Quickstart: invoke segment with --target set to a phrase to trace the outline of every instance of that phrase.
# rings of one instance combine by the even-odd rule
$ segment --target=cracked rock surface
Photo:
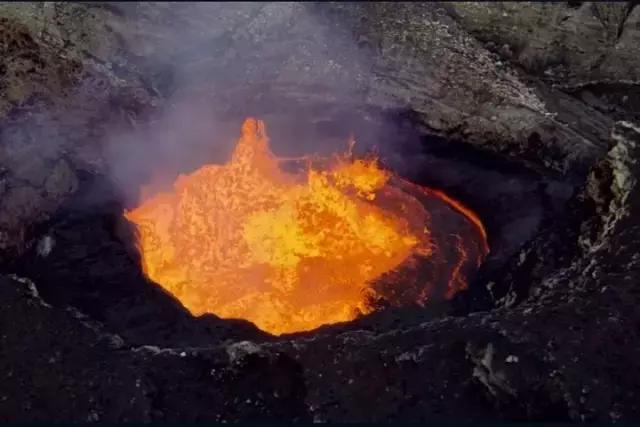
[[[629,3],[374,3],[272,3],[212,4],[44,2],[0,4],[0,265],[28,253],[54,264],[65,247],[64,260],[95,267],[84,276],[68,271],[55,279],[67,289],[66,293],[25,274],[0,276],[0,421],[353,421],[512,420],[631,421],[640,419],[639,289],[640,269],[640,130],[636,92],[640,63],[638,25],[640,9]],[[318,127],[338,116],[391,112],[405,114],[424,135],[454,140],[536,171],[572,181],[580,189],[565,206],[566,214],[544,225],[486,286],[502,290],[492,311],[387,325],[361,323],[357,328],[323,328],[314,333],[273,339],[244,322],[230,323],[212,316],[194,320],[173,299],[128,273],[129,255],[109,240],[116,227],[102,214],[68,216],[76,234],[61,226],[55,234],[42,235],[42,226],[82,192],[87,181],[110,172],[107,147],[113,129],[137,129],[181,96],[196,96],[220,118],[257,114],[276,124],[288,118]],[[140,300],[129,306],[124,301],[136,292]],[[108,292],[100,295],[96,282],[108,285]],[[111,306],[94,304],[98,298],[110,300]]]

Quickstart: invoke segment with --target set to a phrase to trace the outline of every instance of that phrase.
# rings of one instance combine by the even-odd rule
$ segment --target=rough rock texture
[[[461,25],[484,43],[486,47],[508,61],[519,65],[528,72],[539,76],[545,81],[566,92],[575,94],[598,110],[609,113],[632,114],[636,120],[640,117],[640,106],[635,99],[640,89],[640,9],[635,1],[622,2],[578,2],[532,3],[496,2],[487,3],[471,2],[447,3],[448,10]]]
[[[532,148],[536,147],[532,162],[565,172],[578,169],[600,152],[609,124],[606,118],[596,113],[590,118],[587,126],[582,126],[574,120],[565,120],[564,113],[570,116],[576,107],[574,102],[557,93],[538,90],[521,79],[511,67],[499,61],[470,36],[436,4],[404,4],[379,3],[362,5],[362,11],[348,6],[341,7],[352,12],[354,22],[366,14],[367,18],[354,25],[359,35],[377,46],[373,69],[374,76],[369,95],[369,102],[392,106],[408,106],[430,132],[464,140],[493,151],[504,152],[525,160]],[[556,98],[566,103],[560,109]]]
[[[0,5],[0,44],[5,60],[0,71],[1,115],[0,177],[4,191],[10,191],[11,203],[0,206],[0,250],[6,254],[22,253],[29,244],[29,226],[49,217],[67,191],[42,192],[41,180],[54,171],[58,158],[64,157],[73,169],[104,173],[109,168],[101,149],[114,129],[135,128],[171,97],[197,97],[212,105],[217,115],[239,120],[249,114],[260,114],[270,123],[303,123],[305,128],[320,128],[327,123],[349,128],[348,117],[374,110],[407,112],[425,133],[458,139],[486,150],[505,154],[533,167],[580,175],[607,148],[603,145],[612,123],[606,115],[563,93],[527,79],[468,34],[443,5],[432,3],[323,4],[299,3],[188,4],[50,3],[8,3]],[[20,194],[37,191],[33,213]],[[4,218],[13,216],[22,211],[19,227]],[[31,166],[22,164],[27,157]]]
[[[35,278],[0,275],[0,421],[241,421],[252,420],[349,421],[518,420],[627,421],[640,419],[639,291],[640,246],[640,130],[637,123],[638,8],[626,3],[486,4],[465,3],[423,4],[225,4],[77,3],[0,3],[0,242],[0,269],[15,255],[28,253]],[[382,321],[322,328],[319,332],[272,339],[243,322],[233,324],[214,317],[193,319],[169,296],[147,286],[124,247],[115,244],[113,217],[123,207],[95,204],[95,210],[58,211],[77,197],[98,197],[88,182],[110,171],[105,146],[113,129],[136,129],[178,97],[197,97],[231,122],[256,113],[275,123],[303,120],[315,128],[352,115],[401,110],[427,136],[443,136],[512,160],[537,172],[580,183],[581,191],[538,231],[537,235],[485,285],[497,309],[455,317],[420,313],[409,319],[405,312]],[[42,266],[72,262],[79,268],[51,278]],[[48,235],[47,220],[59,215],[66,220]],[[142,299],[128,307],[131,296]]]
[[[175,350],[146,346],[132,348],[118,336],[104,331],[100,326],[75,310],[54,310],[39,297],[34,283],[24,279],[2,277],[0,281],[1,308],[0,313],[0,365],[3,375],[0,391],[0,419],[4,422],[41,422],[55,420],[83,422],[145,422],[157,420],[195,421],[248,420],[258,417],[273,420],[305,418],[304,387],[299,369],[291,359],[283,355],[257,356],[248,361],[238,344],[206,351]],[[257,404],[249,399],[257,394],[263,397]],[[235,401],[226,400],[232,395]]]
[[[0,254],[9,255],[23,252],[27,248],[29,227],[48,218],[77,187],[76,170],[94,171],[104,167],[100,158],[99,138],[109,126],[120,119],[122,109],[108,108],[112,99],[118,99],[129,109],[136,109],[140,103],[147,105],[151,103],[135,77],[128,81],[115,75],[94,57],[98,50],[97,46],[110,46],[108,39],[95,21],[90,21],[84,9],[77,5],[21,3],[0,5],[0,46],[4,58],[0,70],[0,143],[0,176],[3,192],[3,202],[0,208]],[[78,48],[76,37],[84,37],[85,44]],[[142,95],[143,101],[134,102]],[[90,35],[98,38],[86,40]]]
[[[393,330],[356,330],[337,334],[330,331],[268,343],[237,341],[197,348],[134,346],[72,310],[57,310],[39,298],[36,285],[26,279],[5,278],[0,282],[3,304],[0,334],[2,341],[0,363],[7,379],[0,383],[0,413],[4,420],[50,420],[105,421],[192,420],[227,421],[260,418],[325,421],[406,420],[565,420],[610,422],[637,419],[640,369],[636,280],[640,265],[638,232],[640,128],[618,121],[612,135],[613,144],[606,158],[594,168],[583,191],[574,203],[584,212],[594,212],[580,222],[572,258],[563,266],[550,269],[542,279],[533,281],[528,297],[520,304],[462,318],[446,318]],[[547,266],[552,253],[539,257],[529,250],[520,263]]]
[[[639,50],[640,32],[637,25],[640,14],[634,2],[573,2],[540,3],[532,2],[525,5],[508,2],[481,3],[477,2],[454,2],[449,5],[464,27],[504,55],[510,57],[531,72],[544,74],[545,78],[567,85],[583,84],[591,80],[614,81],[638,81],[640,73],[637,67]]]

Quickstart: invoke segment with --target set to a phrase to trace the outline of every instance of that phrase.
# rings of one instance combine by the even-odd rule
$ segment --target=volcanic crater
[[[640,131],[637,114],[639,8],[630,3],[531,4],[483,3],[184,3],[54,3],[0,3],[0,235],[0,421],[421,421],[620,421],[639,419],[640,343],[638,311]]]
[[[229,160],[178,173],[173,183],[157,185],[148,181],[139,186],[138,201],[128,200],[108,176],[81,174],[78,192],[49,220],[32,232],[43,237],[24,254],[4,268],[35,281],[44,300],[59,307],[73,306],[135,344],[201,346],[220,339],[275,339],[325,332],[334,333],[361,328],[379,330],[414,324],[438,317],[491,309],[498,298],[506,296],[507,290],[485,286],[513,255],[515,249],[533,237],[547,216],[571,194],[571,183],[539,174],[498,155],[483,155],[456,142],[423,136],[398,114],[378,112],[378,118],[388,124],[384,133],[367,132],[369,116],[352,122],[362,130],[343,135],[342,151],[328,155],[275,156],[264,122],[252,118],[244,120],[240,137]],[[306,137],[330,142],[324,129],[303,132]],[[384,139],[394,137],[393,151],[385,154]],[[160,173],[150,164],[146,176],[157,177]],[[372,138],[360,148],[355,137]],[[475,192],[480,188],[497,188],[501,191]],[[253,248],[247,239],[255,233]]]

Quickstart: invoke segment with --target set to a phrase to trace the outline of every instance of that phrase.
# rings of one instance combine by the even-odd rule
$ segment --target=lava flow
[[[171,192],[160,193],[145,200],[134,210],[125,212],[125,216],[137,226],[144,273],[175,296],[194,315],[212,313],[223,318],[241,318],[249,320],[263,330],[276,334],[310,330],[322,325],[350,320],[373,311],[377,301],[383,300],[398,305],[393,296],[404,283],[383,281],[407,266],[431,266],[433,274],[417,285],[409,298],[419,305],[439,292],[433,284],[438,280],[447,282],[442,294],[446,299],[466,286],[463,270],[468,263],[473,269],[487,253],[485,230],[475,214],[443,193],[419,187],[420,195],[411,193],[418,187],[400,180],[379,166],[376,159],[352,159],[350,155],[337,156],[321,166],[308,164],[305,173],[284,172],[280,160],[270,152],[263,122],[248,118],[243,125],[241,137],[229,162],[223,165],[206,165],[190,174],[179,176]],[[433,231],[432,212],[425,209],[425,197],[429,197],[464,221],[465,236]]]

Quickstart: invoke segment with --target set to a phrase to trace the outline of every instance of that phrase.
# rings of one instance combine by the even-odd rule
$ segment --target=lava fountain
[[[387,305],[423,304],[430,298],[448,298],[466,286],[465,272],[478,266],[488,251],[484,227],[474,213],[443,193],[406,182],[381,167],[375,158],[354,159],[351,153],[320,160],[303,159],[305,167],[299,172],[286,172],[283,163],[297,160],[277,158],[270,150],[263,122],[247,118],[230,161],[223,165],[206,165],[188,175],[179,176],[172,191],[145,198],[137,208],[125,212],[125,217],[136,225],[143,269],[146,275],[176,297],[194,315],[212,313],[223,318],[241,318],[249,320],[265,331],[276,334],[310,330],[325,324],[347,321],[376,310],[382,302]],[[443,210],[456,217],[458,224],[455,232],[434,227]]]

